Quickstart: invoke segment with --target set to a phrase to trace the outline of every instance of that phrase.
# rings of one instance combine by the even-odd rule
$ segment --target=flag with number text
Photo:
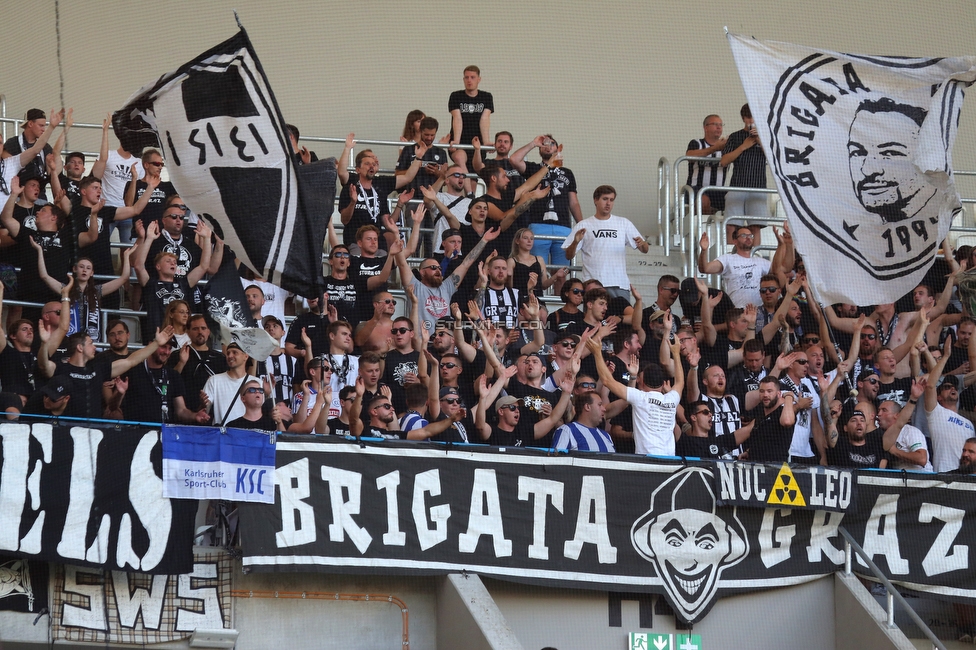
[[[125,149],[138,153],[147,146],[159,146],[165,156],[170,178],[189,208],[207,221],[247,267],[270,282],[304,295],[315,295],[324,284],[321,257],[327,222],[333,210],[336,174],[334,159],[297,166],[283,120],[270,85],[243,28],[238,34],[138,91],[113,117],[114,131]]]
[[[823,302],[868,305],[895,301],[918,285],[933,261],[961,205],[952,170],[952,154],[965,88],[976,80],[976,57],[914,58],[844,54],[784,43],[762,41],[729,34],[729,41],[762,146],[776,182],[798,252],[802,255],[815,293]]]

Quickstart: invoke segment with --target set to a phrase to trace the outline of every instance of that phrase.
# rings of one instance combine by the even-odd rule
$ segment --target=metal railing
[[[883,585],[886,591],[886,625],[890,630],[897,627],[894,620],[894,606],[896,602],[901,606],[912,621],[918,626],[920,630],[932,643],[933,647],[942,650],[946,650],[946,646],[941,642],[877,566],[864,550],[848,532],[842,527],[838,527],[838,531],[845,540],[845,554],[844,575],[851,576],[853,555],[857,555],[859,559]]]

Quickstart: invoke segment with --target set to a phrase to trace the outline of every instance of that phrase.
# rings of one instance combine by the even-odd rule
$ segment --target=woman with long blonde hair
[[[515,233],[508,262],[510,283],[513,288],[518,289],[521,295],[528,295],[530,291],[528,285],[533,284],[531,292],[540,298],[554,282],[563,279],[566,275],[566,268],[561,268],[550,277],[545,262],[541,257],[531,253],[534,242],[534,235],[529,228],[521,228]]]

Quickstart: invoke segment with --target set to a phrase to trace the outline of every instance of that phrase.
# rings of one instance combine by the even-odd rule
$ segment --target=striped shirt
[[[422,428],[428,425],[428,421],[418,413],[414,411],[409,411],[400,419],[400,431],[407,432]]]
[[[717,164],[705,164],[689,161],[686,184],[696,188],[707,186],[724,186],[727,168]],[[703,139],[690,140],[687,151],[705,149],[711,146]],[[723,153],[722,149],[700,157],[716,160],[720,160]]]
[[[733,168],[730,186],[746,188],[767,188],[766,171],[766,158],[761,145],[758,143],[743,151],[732,164]],[[733,152],[742,145],[748,136],[748,132],[740,129],[729,136],[722,154]]]
[[[485,295],[483,311],[486,319],[492,322],[500,323],[510,328],[516,327],[518,322],[519,300],[519,289],[510,288],[496,289],[489,287],[485,289]]]
[[[608,433],[598,428],[589,428],[575,421],[561,426],[555,431],[553,445],[553,449],[607,452],[616,452],[613,443]]]

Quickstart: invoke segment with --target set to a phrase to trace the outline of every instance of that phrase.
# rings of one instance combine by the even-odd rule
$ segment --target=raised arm
[[[356,143],[354,133],[349,133],[346,138],[343,149],[337,160],[337,177],[342,185],[348,184],[349,178],[349,170],[348,168],[350,152]]]
[[[35,251],[38,259],[38,274],[41,280],[54,292],[60,292],[63,284],[50,276],[47,271],[42,248],[31,235],[29,239],[31,246]]]
[[[915,409],[918,400],[926,390],[927,377],[921,377],[913,382],[910,392],[910,397],[899,413],[898,417],[891,427],[885,430],[882,441],[882,446],[885,451],[889,451],[893,448],[902,429],[911,419]]]
[[[397,237],[389,247],[388,254],[380,273],[367,279],[367,289],[370,291],[375,291],[388,281],[392,271],[394,259],[396,255],[404,250],[403,241]]]
[[[457,218],[447,206],[440,201],[434,188],[430,187],[421,186],[420,190],[424,198],[425,204],[436,209],[440,214],[444,216],[451,228],[456,229],[460,229],[460,223]]]
[[[610,391],[619,398],[625,400],[627,399],[627,387],[614,379],[603,358],[601,344],[592,338],[586,340],[586,346],[590,351],[594,358],[599,378]]]
[[[160,235],[160,229],[158,221],[153,221],[145,228],[145,236],[135,247],[135,251],[132,255],[130,262],[136,274],[137,280],[143,287],[149,282],[149,274],[145,265],[149,250],[154,242]]]
[[[121,375],[148,358],[159,346],[164,345],[173,337],[174,332],[172,326],[167,326],[161,330],[157,328],[154,340],[144,347],[130,354],[128,357],[114,361],[112,365],[112,376],[113,378]]]
[[[101,179],[104,175],[109,153],[109,147],[108,132],[111,122],[111,115],[107,115],[103,121],[99,156],[92,166],[91,175]]]
[[[509,160],[513,167],[521,173],[525,172],[526,167],[524,159],[527,154],[534,149],[540,146],[544,139],[544,136],[538,136],[529,143],[518,149],[510,155]]]
[[[942,374],[951,352],[951,340],[947,339],[944,346],[942,358],[938,362],[930,371],[926,379],[924,398],[924,404],[926,413],[932,413],[938,404],[937,395],[937,387]]]
[[[201,248],[201,256],[199,264],[189,271],[186,277],[187,282],[190,287],[195,287],[208,271],[211,263],[212,247],[211,238],[212,230],[202,218],[197,225],[195,238],[196,244]]]
[[[715,274],[722,273],[724,267],[721,261],[717,260],[708,261],[708,251],[710,243],[707,231],[702,233],[699,243],[700,251],[698,255],[697,262],[698,268],[700,273],[709,274]]]

